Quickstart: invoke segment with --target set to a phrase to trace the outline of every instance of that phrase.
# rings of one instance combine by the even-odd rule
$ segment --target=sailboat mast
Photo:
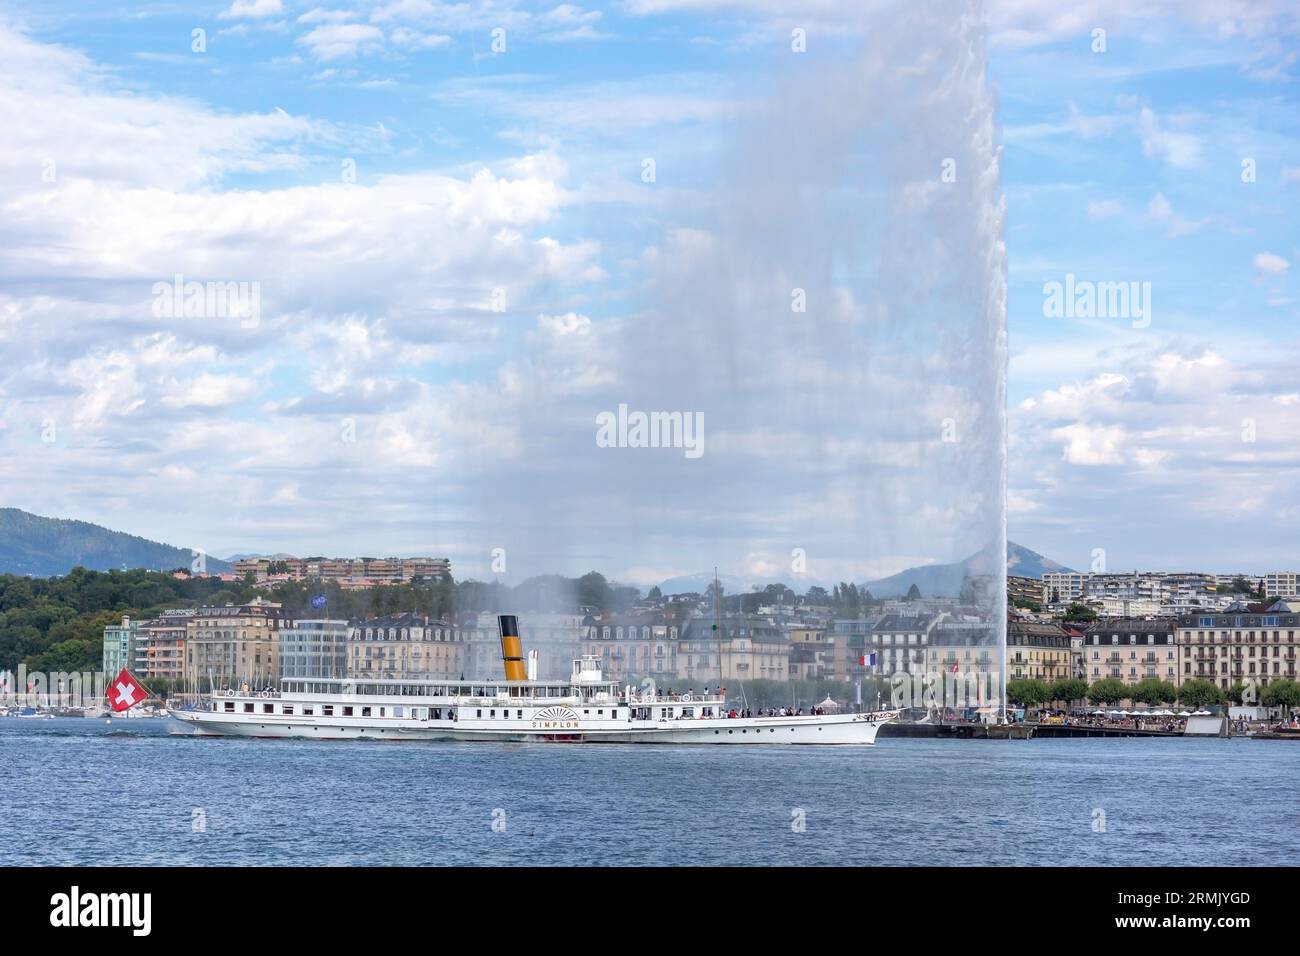
[[[723,643],[720,588],[716,565],[715,567],[714,594],[714,603],[715,619],[713,628],[716,636],[718,647],[718,657],[719,677],[717,687],[721,690],[724,678],[723,657]]]

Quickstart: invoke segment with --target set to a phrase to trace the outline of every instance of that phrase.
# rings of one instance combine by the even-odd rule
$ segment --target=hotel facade
[[[1265,684],[1274,679],[1297,680],[1297,635],[1300,631],[1300,614],[1292,613],[1230,613],[1189,615],[1177,621],[1177,641],[1179,652],[1178,683],[1198,678],[1215,681],[1222,689],[1237,684]]]

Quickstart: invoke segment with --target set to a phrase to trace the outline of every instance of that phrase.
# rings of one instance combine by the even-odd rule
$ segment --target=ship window
[[[372,714],[372,708],[367,706],[362,708],[361,717],[370,717]]]
[[[293,705],[282,705],[282,715],[294,715],[294,709]]]
[[[482,716],[482,710],[480,709],[476,709],[476,717],[481,718]]]
[[[354,710],[353,706],[343,706],[343,716],[353,716]]]
[[[603,709],[598,709],[597,713],[599,717],[600,716],[603,716]]]
[[[246,713],[254,713],[254,705],[251,703],[245,703],[243,706],[243,711]]]
[[[225,712],[234,712],[234,706],[233,702],[225,702]]]
[[[491,718],[495,718],[495,709],[491,709],[489,712],[489,717]]]
[[[322,716],[333,716],[334,709],[332,705],[322,705]]]
[[[270,704],[263,704],[263,714],[272,714],[274,705]]]
[[[303,716],[314,716],[314,708],[310,706],[304,706],[303,711]]]
[[[516,711],[516,715],[517,719],[522,719],[523,717],[523,712],[521,709]]]

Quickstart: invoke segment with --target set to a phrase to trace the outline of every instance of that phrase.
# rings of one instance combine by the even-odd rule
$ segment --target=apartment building
[[[199,608],[187,621],[184,651],[186,681],[195,682],[206,681],[209,677],[218,685],[246,681],[257,686],[277,680],[279,676],[278,655],[280,630],[291,626],[291,620],[280,604],[258,598],[246,605],[207,606]]]
[[[1084,644],[1084,661],[1085,677],[1090,683],[1105,678],[1113,678],[1132,686],[1145,679],[1156,678],[1173,683],[1177,683],[1178,669],[1177,620],[1172,618],[1110,618],[1097,621],[1086,629]]]
[[[605,613],[584,616],[582,623],[582,654],[600,657],[603,675],[608,679],[633,684],[647,677],[660,681],[677,679],[680,661],[683,674],[700,682],[718,679],[718,659],[717,642],[707,630],[694,632],[691,640],[680,645],[682,622],[661,610],[621,614]]]
[[[1177,620],[1177,642],[1179,651],[1178,682],[1199,678],[1213,680],[1223,689],[1238,683],[1250,685],[1264,684],[1273,679],[1295,680],[1297,676],[1297,634],[1300,630],[1300,613],[1266,611],[1261,614],[1244,612],[1188,615]]]
[[[1300,572],[1270,572],[1264,576],[1264,588],[1266,596],[1275,597],[1293,597],[1300,596],[1300,591],[1297,590],[1300,579]]]
[[[405,679],[458,679],[468,671],[468,648],[471,642],[484,640],[475,618],[466,626],[450,621],[437,621],[412,613],[402,613],[352,623],[347,641],[347,676],[400,680]],[[492,642],[496,649],[496,659],[500,659],[499,645],[494,637]]]
[[[195,615],[192,609],[165,610],[157,619],[140,622],[138,632],[139,648],[137,676],[143,676],[178,681],[184,677],[185,665],[184,653],[189,619]]]
[[[284,558],[249,558],[236,561],[234,567],[237,580],[251,574],[255,582],[317,579],[336,583],[345,588],[352,588],[409,583],[417,579],[427,580],[449,576],[451,571],[449,559],[428,557],[400,558],[303,558],[288,557]]]
[[[1060,624],[1013,620],[1008,623],[1006,668],[1008,680],[1035,679],[1049,684],[1073,676],[1071,636]]]
[[[1007,575],[1007,587],[1008,599],[1012,602],[1019,600],[1028,601],[1038,605],[1044,603],[1046,587],[1041,579]]]
[[[333,619],[302,619],[293,621],[291,626],[279,630],[279,659],[281,678],[341,678],[348,675],[348,654],[351,626],[347,620]]]
[[[123,616],[120,624],[109,625],[104,628],[102,650],[102,667],[107,679],[115,678],[124,667],[135,670],[139,643],[139,624],[127,616]]]

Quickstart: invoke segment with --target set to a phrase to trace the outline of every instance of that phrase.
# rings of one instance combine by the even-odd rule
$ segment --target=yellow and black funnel
[[[506,680],[526,680],[526,666],[519,635],[517,617],[513,615],[499,615],[498,619]]]

